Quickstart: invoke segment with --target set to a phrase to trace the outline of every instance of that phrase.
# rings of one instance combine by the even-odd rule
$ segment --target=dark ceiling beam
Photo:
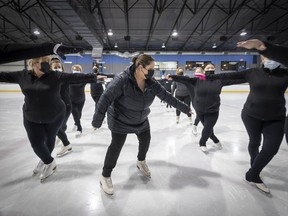
[[[11,1],[3,3],[1,0],[2,5],[0,5],[0,8],[5,7],[10,4],[14,2],[11,0]]]
[[[135,1],[128,9],[128,11],[134,7],[139,1],[139,0]],[[127,4],[128,4],[128,3],[127,2]]]
[[[19,4],[18,3],[20,3],[20,1],[17,3],[16,1],[13,1],[14,8],[10,3],[10,5],[6,5],[13,10],[17,13],[18,13],[19,17],[25,17],[30,23],[30,21],[36,25],[41,31],[42,32],[53,42],[55,43],[54,39],[42,28],[40,24],[36,22],[33,18],[26,13],[26,11],[22,12],[19,12],[20,7],[21,8]]]
[[[288,15],[288,12],[284,14],[277,18],[278,19],[273,20],[267,24],[267,25],[262,28],[263,29],[265,29],[269,27],[282,19],[286,16]],[[249,35],[248,39],[250,39],[254,38],[262,32],[258,31],[256,33],[254,32],[253,34]],[[280,34],[282,31],[281,32],[277,32],[274,34],[278,34],[276,36]]]
[[[188,42],[191,38],[198,28],[202,23],[206,17],[210,12],[213,8],[215,3],[216,3],[217,0],[214,0],[214,1],[204,15],[200,21],[196,26],[191,33],[187,38],[183,44],[180,48],[179,51],[183,51],[183,50]],[[207,2],[209,2],[209,0],[205,0],[207,1],[203,4],[203,6],[206,5]]]
[[[186,7],[187,0],[185,0],[182,5],[180,12],[179,12],[175,22],[174,23],[169,35],[165,43],[166,47],[167,45],[173,31],[174,30],[176,25],[177,25],[180,18],[183,12],[185,7]]]
[[[124,13],[126,12],[113,0],[111,1]]]
[[[152,35],[153,29],[153,25],[154,21],[157,8],[158,4],[158,0],[155,0],[154,3],[152,17],[150,24],[149,31],[145,46],[146,50],[148,47],[149,41]],[[160,14],[159,16],[161,16]]]
[[[267,8],[268,8],[277,1],[279,0],[275,0],[273,1],[269,4],[267,6],[266,1],[265,1],[263,10],[258,13],[247,22],[240,27],[229,36],[228,36],[226,41],[221,43],[221,44],[217,46],[218,49],[224,45],[228,41],[243,29],[249,24],[253,22],[258,18],[261,16],[265,15],[266,12],[267,14]]]
[[[18,8],[20,13],[24,12],[28,10],[38,4],[39,1],[37,0],[37,2],[33,3],[35,4],[29,5],[28,6],[29,3],[30,1],[31,3],[31,0],[27,1],[24,5],[20,7],[20,1],[18,0],[18,2],[19,8]],[[27,8],[26,5],[28,5]]]
[[[165,10],[176,0],[172,0],[164,9]]]
[[[125,19],[126,27],[126,35],[124,39],[126,38],[127,40],[126,39],[127,43],[127,47],[129,50],[130,46],[130,33],[129,18],[129,13],[128,4],[128,0],[123,0],[124,8]]]
[[[206,4],[207,3],[211,0],[205,0],[207,1],[203,4],[202,5],[200,8],[198,3],[197,5],[194,1],[195,5],[195,9],[194,10],[195,14],[191,13],[194,15],[203,8]],[[184,24],[183,29],[185,29],[185,28],[194,18],[194,16],[190,16],[192,17]],[[197,1],[200,2],[200,1],[201,0]],[[186,5],[187,7],[187,4]]]
[[[244,0],[234,9],[233,9],[231,13],[226,17],[222,20],[221,19],[222,24],[220,24],[216,30],[198,47],[197,50],[201,50],[204,45],[220,30],[222,26],[226,24],[229,20],[237,11],[242,9],[245,4],[246,4],[248,0]]]
[[[20,28],[16,25],[3,16],[1,14],[0,17],[1,18],[5,21],[3,22],[6,22],[13,26],[13,27],[24,35],[26,35],[24,36],[30,39],[28,40],[33,40],[31,41],[36,42],[36,40],[30,38],[31,34],[28,34],[25,32]],[[20,39],[22,39],[21,37]],[[4,30],[5,32],[5,29]]]
[[[72,44],[73,44],[72,39],[71,41],[70,37],[68,37],[59,25],[54,19],[53,16],[51,16],[46,8],[50,8],[48,7],[41,2],[39,2],[40,8],[45,11],[46,14],[43,13],[43,15],[48,15],[51,21],[51,33],[53,28],[52,24],[53,26],[53,23],[64,36],[67,40],[68,41]]]
[[[107,33],[107,29],[104,18],[102,12],[100,5],[100,2],[97,0],[95,0],[95,6],[98,10],[98,14],[100,17],[102,25],[104,30],[105,36],[109,35]],[[109,48],[110,50],[112,47],[111,42],[108,36],[107,39],[107,40]]]

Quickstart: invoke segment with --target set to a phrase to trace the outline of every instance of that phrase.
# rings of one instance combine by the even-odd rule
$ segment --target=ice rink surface
[[[152,136],[151,144],[146,160],[152,176],[151,181],[142,176],[136,167],[138,143],[135,135],[129,135],[123,148],[116,167],[111,175],[114,186],[114,196],[108,196],[101,190],[99,182],[105,155],[110,142],[110,133],[105,122],[102,128],[96,131],[92,129],[91,122],[94,110],[94,103],[89,93],[86,93],[86,101],[83,111],[82,121],[83,133],[78,139],[72,131],[72,115],[68,122],[67,133],[73,148],[73,152],[61,158],[56,158],[57,171],[44,182],[40,183],[39,176],[32,177],[32,171],[37,164],[39,160],[33,152],[26,135],[22,121],[23,117],[22,113],[23,97],[22,93],[5,93],[1,92],[0,100],[0,216],[7,216],[115,216],[215,216],[288,216],[288,147],[284,139],[278,153],[262,173],[263,180],[271,191],[271,196],[267,196],[243,180],[245,173],[249,168],[249,157],[247,149],[248,139],[245,129],[240,117],[241,110],[246,99],[248,93],[222,93],[221,98],[221,105],[219,119],[215,127],[215,133],[223,144],[223,150],[218,150],[210,139],[207,143],[209,154],[201,152],[198,145],[199,135],[194,137],[186,115],[180,114],[180,124],[176,124],[175,110],[167,112],[166,108],[160,104],[160,100],[156,98],[151,108],[150,120]],[[55,148],[53,155],[62,147],[59,143]],[[197,130],[201,132],[202,127],[200,124]]]

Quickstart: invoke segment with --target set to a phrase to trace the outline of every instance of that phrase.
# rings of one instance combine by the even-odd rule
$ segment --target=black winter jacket
[[[69,89],[71,101],[73,103],[81,103],[85,101],[85,89],[86,83],[80,83],[76,84],[71,84],[69,85]]]
[[[92,74],[74,74],[58,72],[50,72],[45,74],[39,78],[34,75],[32,71],[24,70],[23,71],[13,72],[0,72],[0,82],[18,83],[25,97],[24,100],[23,111],[24,117],[29,121],[37,123],[48,123],[52,121],[58,115],[63,113],[65,109],[65,105],[62,100],[60,94],[60,88],[62,83],[77,82],[93,82],[97,81],[96,76]]]
[[[220,94],[223,86],[225,86],[235,84],[243,83],[243,80],[215,80],[211,81],[207,80],[200,80],[197,78],[192,78],[184,76],[171,75],[171,77],[174,81],[179,82],[180,82],[186,85],[190,92],[190,96],[194,95],[193,106],[197,113],[212,113],[217,112],[219,111],[220,103]]]
[[[160,83],[153,79],[146,80],[145,92],[142,92],[139,87],[134,76],[135,70],[135,66],[131,65],[123,72],[115,76],[102,95],[96,107],[95,113],[93,117],[92,125],[97,128],[101,127],[106,111],[108,118],[108,127],[112,132],[124,134],[131,133],[140,133],[150,129],[148,117],[150,110],[150,106],[153,102],[156,95],[157,97],[185,113],[189,113],[190,109],[187,105],[176,99],[163,88]]]
[[[188,90],[186,85],[180,82],[178,82],[174,80],[174,82],[172,84],[172,93],[173,95],[175,91],[175,96],[185,97],[189,95],[190,95],[189,90]]]
[[[240,79],[245,81],[243,82],[248,82],[250,87],[250,92],[244,105],[243,110],[246,114],[252,117],[266,121],[271,120],[280,120],[285,118],[286,111],[285,104],[286,104],[284,94],[287,88],[288,84],[288,71],[285,69],[279,67],[273,70],[270,70],[266,68],[255,68],[246,70],[239,72],[225,73],[214,75],[208,76],[207,79],[235,79],[233,80]]]

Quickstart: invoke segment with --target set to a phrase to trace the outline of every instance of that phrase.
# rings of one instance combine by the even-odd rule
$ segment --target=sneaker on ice
[[[36,175],[43,170],[44,166],[44,162],[41,160],[40,160],[37,165],[33,171],[33,175]]]
[[[196,137],[197,133],[197,127],[198,126],[194,125],[192,127],[192,132]]]
[[[258,188],[261,191],[265,193],[270,193],[270,190],[269,189],[264,183],[261,179],[260,176],[256,176],[255,173],[253,175],[253,171],[250,169],[246,174],[245,179],[246,181],[255,185],[257,189]]]
[[[58,157],[60,157],[65,155],[71,152],[72,150],[72,148],[70,144],[67,146],[63,146],[60,151],[55,155]]]
[[[46,165],[45,163],[44,168],[40,176],[40,181],[42,182],[51,175],[55,172],[57,165],[56,167],[56,163],[55,158],[51,163]]]
[[[82,132],[80,131],[76,131],[75,137],[77,138],[81,136],[82,134]]]
[[[138,159],[137,163],[137,167],[146,177],[151,178],[151,174],[149,169],[147,165],[145,160],[143,161],[139,161]]]
[[[222,145],[221,142],[215,143],[215,145],[220,149],[222,149]]]
[[[201,151],[206,152],[208,151],[206,146],[200,146]]]
[[[100,183],[101,186],[104,192],[109,195],[113,195],[113,186],[111,177],[107,177],[101,176]]]

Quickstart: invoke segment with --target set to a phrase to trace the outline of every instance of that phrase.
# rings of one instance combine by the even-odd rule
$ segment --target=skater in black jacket
[[[33,171],[33,175],[41,172],[40,179],[42,181],[53,173],[56,168],[56,163],[51,154],[54,148],[56,135],[63,122],[65,110],[65,105],[59,93],[61,84],[64,83],[82,80],[88,82],[96,82],[96,76],[92,74],[69,74],[58,72],[50,71],[49,57],[41,57],[29,61],[29,66],[32,70],[26,70],[15,72],[0,72],[0,82],[18,83],[24,95],[23,114],[23,122],[31,145],[35,153],[40,159],[40,161],[37,166]]]
[[[218,148],[221,149],[222,145],[219,140],[215,135],[213,129],[218,119],[219,114],[220,100],[220,94],[223,86],[235,84],[242,82],[238,80],[219,80],[211,81],[201,80],[196,77],[191,78],[183,76],[172,75],[170,76],[175,82],[180,82],[186,85],[190,92],[194,92],[194,108],[198,117],[203,125],[202,134],[199,143],[200,148],[203,152],[207,152],[206,141],[207,143],[208,138],[211,138]],[[209,62],[204,68],[205,74],[214,74],[215,70],[215,65]]]
[[[250,39],[252,40],[242,41],[237,43],[237,46],[242,48],[251,49],[257,49],[259,53],[265,56],[270,59],[278,62],[286,66],[287,68],[288,64],[288,54],[287,56],[288,51],[288,47],[276,45],[267,42],[263,42],[257,39]],[[285,123],[285,129],[284,127],[285,137],[286,142],[288,145],[288,116],[286,116]]]
[[[73,131],[75,127],[76,129],[76,137],[79,137],[82,133],[82,127],[81,122],[82,112],[86,98],[85,95],[85,89],[86,83],[76,83],[74,84],[70,84],[69,87],[70,96],[72,104],[72,114],[74,121],[74,126]],[[77,64],[78,65],[73,65],[71,69],[73,73],[73,74],[82,73],[82,66]]]
[[[136,134],[139,141],[139,147],[137,165],[138,169],[146,176],[150,178],[151,174],[145,160],[149,148],[151,137],[148,116],[150,112],[150,106],[153,102],[156,96],[167,103],[187,114],[191,112],[190,107],[175,98],[161,86],[161,84],[152,78],[154,71],[155,61],[150,55],[143,54],[133,59],[133,64],[130,66],[123,72],[115,76],[102,95],[96,107],[96,111],[93,118],[92,124],[94,128],[100,128],[103,122],[106,113],[107,111],[108,125],[112,135],[112,140],[106,154],[102,175],[100,182],[104,191],[108,194],[113,194],[113,186],[111,178],[112,171],[116,165],[119,156],[126,139],[128,133]]]
[[[243,108],[241,116],[249,137],[248,149],[250,156],[250,165],[251,167],[246,174],[246,180],[255,184],[257,188],[264,192],[269,193],[270,191],[259,176],[261,172],[277,153],[283,138],[284,132],[284,127],[286,110],[285,106],[286,104],[284,95],[288,85],[288,72],[286,69],[280,68],[280,63],[271,60],[263,56],[260,56],[264,67],[250,69],[239,72],[225,73],[209,76],[206,78],[209,80],[221,79],[223,81],[227,79],[230,80],[242,80],[250,85],[250,91]],[[261,150],[260,149],[262,136],[263,140]]]

